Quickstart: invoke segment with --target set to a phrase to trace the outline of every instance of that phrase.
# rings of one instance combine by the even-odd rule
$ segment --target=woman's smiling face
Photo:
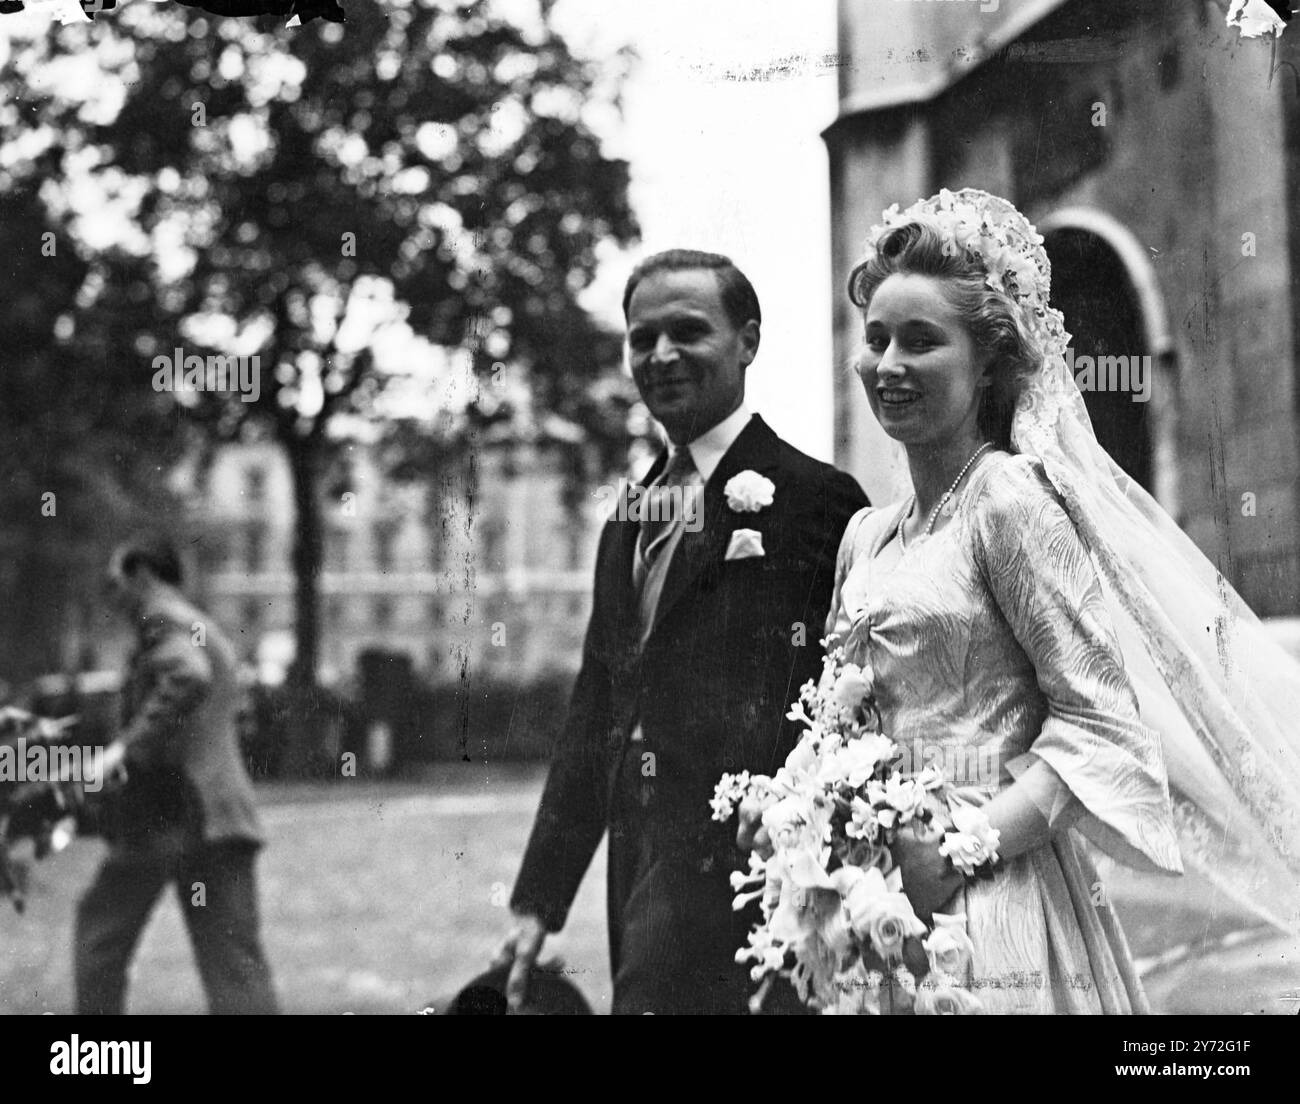
[[[873,412],[887,434],[905,444],[929,444],[978,437],[979,400],[989,381],[985,361],[955,308],[944,295],[940,278],[896,272],[879,286],[864,313],[866,343],[857,368]]]

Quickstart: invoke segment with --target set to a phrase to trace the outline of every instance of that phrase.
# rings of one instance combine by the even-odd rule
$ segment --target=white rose
[[[970,992],[958,986],[949,977],[928,975],[917,988],[913,1010],[916,1015],[977,1015],[983,1012],[982,1005]]]
[[[922,941],[922,947],[926,951],[931,971],[957,978],[963,977],[975,948],[965,928],[965,915],[951,916],[936,913],[933,918],[935,925],[934,930],[928,938]]]
[[[836,753],[838,774],[849,786],[856,790],[868,780],[880,764],[892,758],[896,748],[888,738],[876,734],[861,737],[850,741]]]
[[[884,799],[888,806],[896,811],[898,823],[906,824],[925,807],[925,790],[913,780],[903,779],[897,775],[892,775],[886,781],[883,793]]]
[[[732,477],[724,486],[724,493],[729,507],[736,512],[753,513],[771,505],[774,499],[775,486],[772,481],[751,470],[746,470]]]
[[[868,939],[876,953],[887,962],[901,958],[904,942],[908,937],[925,935],[925,925],[917,918],[910,902],[904,893],[874,893],[872,884],[865,880],[856,885],[845,900],[851,926],[859,938]]]
[[[992,827],[983,809],[972,805],[956,804],[951,808],[951,816],[954,828],[958,832],[974,837],[986,851],[991,861],[996,861],[998,849],[1000,845],[1000,832]]]
[[[966,876],[972,876],[975,872],[988,858],[986,850],[976,837],[963,833],[948,832],[939,847],[939,853],[949,858],[955,868]]]
[[[845,664],[837,679],[832,692],[833,700],[844,709],[852,709],[862,705],[864,700],[871,692],[870,672],[854,664]]]

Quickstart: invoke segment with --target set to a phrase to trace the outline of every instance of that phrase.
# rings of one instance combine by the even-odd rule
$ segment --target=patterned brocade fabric
[[[1048,843],[1005,864],[993,879],[971,884],[949,910],[966,912],[975,952],[969,984],[989,1012],[1135,1012],[1147,1010],[1127,946],[1077,834],[1120,861],[1140,869],[1177,873],[1182,870],[1159,737],[1139,720],[1138,706],[1090,557],[1035,459],[994,452],[975,468],[953,519],[930,537],[914,540],[900,557],[894,537],[904,508],[865,509],[850,522],[841,547],[828,634],[844,641],[851,660],[871,666],[886,733],[921,765],[934,762],[972,800],[983,803],[1028,771],[1033,799],[1055,830]]]

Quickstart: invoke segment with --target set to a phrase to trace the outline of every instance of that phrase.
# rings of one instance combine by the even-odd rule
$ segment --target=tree
[[[199,391],[177,395],[180,410],[206,433],[225,440],[253,427],[272,436],[284,450],[294,481],[297,662],[291,677],[303,689],[314,683],[319,627],[317,584],[324,549],[320,490],[341,422],[368,415],[392,376],[376,359],[376,335],[404,326],[435,345],[464,350],[475,377],[490,387],[495,365],[525,364],[542,395],[564,395],[602,371],[593,324],[575,301],[594,276],[598,245],[629,242],[637,231],[627,198],[627,165],[603,154],[591,115],[616,106],[621,65],[602,67],[576,57],[551,25],[547,0],[526,27],[503,19],[489,1],[388,0],[350,12],[347,29],[321,21],[286,31],[276,19],[211,20],[189,9],[132,4],[110,21],[58,31],[13,60],[17,78],[34,78],[39,67],[94,48],[102,72],[94,99],[15,88],[21,118],[39,117],[85,146],[88,173],[114,195],[139,191],[132,219],[151,244],[147,254],[156,320],[140,329],[133,344],[145,363],[180,346],[187,356],[259,356],[260,395]]]
[[[57,174],[66,151],[55,143],[0,174],[0,249],[4,291],[0,298],[0,333],[5,361],[0,379],[0,514],[0,587],[6,616],[0,620],[0,679],[19,680],[81,662],[65,648],[69,638],[86,633],[110,546],[147,519],[173,514],[175,506],[159,471],[179,448],[175,419],[154,394],[141,391],[131,373],[133,330],[146,323],[151,292],[137,260],[110,250],[96,257],[79,250],[66,222],[52,214],[36,193],[41,180]],[[0,133],[10,124],[0,107]]]

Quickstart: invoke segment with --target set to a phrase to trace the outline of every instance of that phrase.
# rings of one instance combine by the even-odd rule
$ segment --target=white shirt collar
[[[686,444],[692,459],[703,480],[707,483],[723,457],[739,436],[754,415],[743,401],[737,410],[707,431]]]

